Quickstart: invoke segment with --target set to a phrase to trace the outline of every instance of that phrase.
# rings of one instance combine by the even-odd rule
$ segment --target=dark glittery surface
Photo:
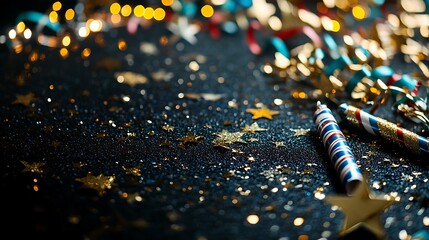
[[[197,34],[198,41],[194,46],[182,40],[162,45],[160,39],[172,35],[161,22],[131,35],[122,27],[88,37],[64,60],[57,50],[29,43],[22,53],[16,54],[2,48],[2,71],[0,89],[1,145],[1,179],[3,231],[16,238],[26,236],[39,239],[172,239],[337,239],[345,216],[323,200],[323,196],[345,193],[315,129],[313,116],[317,99],[293,99],[290,92],[298,87],[308,91],[312,87],[291,81],[280,81],[265,75],[260,67],[273,56],[269,48],[263,56],[255,56],[249,52],[243,33],[227,34],[213,40],[205,30]],[[370,187],[375,194],[397,196],[398,201],[380,215],[388,239],[397,239],[405,234],[411,235],[428,227],[428,208],[429,186],[428,157],[412,155],[407,151],[339,121],[362,171],[367,172]],[[248,143],[234,142],[227,148],[214,146],[213,141],[222,130],[236,132],[255,122],[266,131],[244,134],[240,137]],[[86,187],[77,180],[89,174],[115,177],[113,183],[101,193]],[[423,135],[422,126],[408,121],[392,112],[387,105],[376,111],[378,115]],[[118,82],[114,75],[121,71],[129,71],[147,76],[147,83],[131,85]],[[255,119],[245,110],[263,105],[280,112],[271,119]],[[17,94],[34,93],[35,99],[27,106],[14,103]],[[349,235],[346,239],[372,239],[368,232],[363,229]],[[219,99],[189,98],[189,93],[204,94],[223,94]],[[155,44],[158,52],[151,54],[140,50],[142,42]],[[154,79],[151,74],[164,69],[172,78]],[[196,142],[180,141],[188,132],[200,136]],[[38,172],[27,169],[23,163],[43,163]],[[80,56],[83,48],[91,48],[91,55],[85,59]],[[257,215],[259,220],[255,225],[248,221],[248,215]],[[127,42],[127,49],[120,51],[117,46],[120,40]],[[295,129],[309,129],[308,133],[295,135]],[[38,59],[32,62],[30,54],[37,54]],[[335,112],[335,105],[326,101]],[[168,131],[162,126],[174,126]]]

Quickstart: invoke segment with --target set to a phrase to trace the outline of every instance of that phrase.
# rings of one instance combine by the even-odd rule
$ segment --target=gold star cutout
[[[297,129],[293,129],[291,128],[290,130],[295,132],[293,136],[302,136],[307,135],[310,130],[311,129],[305,129],[301,128]]]
[[[205,136],[197,135],[196,135],[192,133],[188,132],[185,137],[180,138],[176,139],[183,142],[183,144],[190,143],[196,143],[201,141],[204,137]]]
[[[271,120],[274,118],[271,116],[279,114],[279,111],[271,110],[265,107],[261,107],[263,108],[255,109],[251,108],[246,110],[248,112],[252,114],[252,119],[266,118],[267,119]]]
[[[27,107],[33,102],[36,100],[34,93],[30,93],[32,92],[23,95],[19,94],[16,94],[16,100],[11,103],[13,104],[21,104]]]
[[[230,132],[226,130],[223,130],[219,133],[214,134],[219,137],[216,139],[215,140],[219,142],[223,142],[226,144],[230,144],[236,142],[243,143],[247,143],[246,141],[241,138],[244,134],[245,133],[239,132]]]
[[[51,142],[50,146],[52,146],[55,150],[59,148],[61,145],[62,144],[58,141],[55,141],[55,140]]]
[[[19,161],[24,165],[25,168],[21,171],[24,172],[42,173],[44,172],[43,169],[40,168],[46,164],[41,162],[37,162],[31,163],[23,160]]]
[[[241,131],[247,133],[254,133],[258,131],[266,131],[267,129],[259,127],[258,123],[256,122],[252,123],[250,126],[246,124],[244,125],[246,126],[242,128]]]
[[[374,152],[372,151],[368,151],[367,153],[368,157],[375,155],[374,154]]]
[[[105,176],[102,174],[97,175],[99,176],[95,176],[90,172],[88,172],[86,176],[81,178],[76,178],[75,180],[83,183],[83,187],[93,189],[97,191],[100,196],[104,194],[106,189],[110,189],[113,182],[115,178],[114,176]]]
[[[276,147],[285,147],[286,146],[284,142],[282,141],[278,141],[280,142],[272,142],[274,143]]]
[[[361,227],[365,227],[381,240],[384,235],[383,227],[380,221],[380,215],[387,207],[394,203],[394,200],[376,197],[371,193],[365,177],[363,181],[359,184],[351,195],[352,196],[330,196],[326,198],[326,201],[332,205],[338,206],[345,214],[345,218],[342,230],[339,235],[343,236],[346,235]]]

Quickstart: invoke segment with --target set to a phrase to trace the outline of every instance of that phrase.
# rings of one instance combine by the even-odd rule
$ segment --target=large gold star
[[[244,134],[243,132],[230,132],[226,130],[222,130],[221,132],[214,134],[219,137],[213,141],[214,143],[218,142],[216,143],[222,142],[226,144],[230,144],[236,142],[243,143],[247,143],[246,141],[241,138]]]
[[[88,172],[86,176],[81,178],[76,178],[75,180],[83,183],[83,187],[93,189],[97,191],[100,196],[104,194],[106,189],[110,189],[113,182],[115,178],[114,176],[105,176],[102,174],[97,175],[99,176],[95,176],[90,172]]]
[[[11,104],[21,104],[27,107],[33,102],[36,100],[34,93],[30,93],[32,92],[23,95],[19,94],[16,94],[16,100]]]
[[[366,179],[363,180],[355,189],[351,196],[330,196],[326,198],[326,201],[332,205],[338,206],[344,213],[345,217],[342,230],[339,235],[344,236],[356,230],[361,227],[365,227],[381,240],[384,236],[384,230],[380,221],[381,213],[389,206],[394,203],[394,199],[387,199],[380,197],[375,197],[370,191]]]
[[[45,163],[39,162],[35,162],[31,163],[23,160],[21,160],[21,162],[25,167],[26,168],[21,171],[24,172],[29,172],[38,173],[42,173],[45,171],[41,168],[45,165]]]
[[[271,120],[274,118],[271,116],[279,114],[279,111],[271,110],[265,107],[263,107],[258,109],[251,108],[246,110],[248,112],[252,114],[252,119],[266,118],[270,120]]]

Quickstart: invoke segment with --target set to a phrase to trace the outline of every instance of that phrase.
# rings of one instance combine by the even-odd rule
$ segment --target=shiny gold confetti
[[[23,160],[19,161],[24,165],[25,168],[21,171],[24,172],[41,173],[45,172],[44,171],[42,168],[45,164],[46,163],[38,162],[33,162],[31,163]]]
[[[240,138],[245,134],[242,132],[230,132],[226,130],[222,130],[221,132],[213,134],[219,137],[216,139],[215,139],[214,143],[217,142],[222,142],[226,144],[237,143],[247,143],[244,139]]]
[[[146,84],[148,81],[147,77],[141,74],[133,72],[128,71],[125,71],[121,72],[116,72],[114,75],[114,76],[119,83],[122,83],[127,84],[133,87],[134,86],[138,84]]]
[[[307,135],[310,130],[311,129],[305,129],[301,128],[295,129],[290,128],[290,130],[294,132],[293,136],[303,136]]]
[[[136,176],[141,176],[141,169],[137,167],[128,167],[130,168],[123,166],[122,165],[122,169],[126,172],[124,173]]]
[[[266,131],[267,129],[259,127],[258,123],[256,122],[253,123],[249,126],[250,125],[246,124],[245,125],[241,130],[242,132],[247,133],[255,133],[259,131]]]
[[[175,127],[170,125],[163,125],[162,124],[161,129],[163,129],[164,131],[171,132],[175,130]]]
[[[277,148],[280,147],[286,147],[285,143],[282,141],[275,141],[277,142],[273,142]]]
[[[182,142],[183,144],[192,143],[197,143],[202,141],[204,137],[205,136],[200,135],[196,135],[193,133],[188,132],[185,136],[177,139],[178,140]]]
[[[394,200],[382,198],[383,197],[375,197],[370,190],[365,178],[357,187],[351,195],[352,196],[327,196],[326,201],[332,205],[338,206],[344,213],[345,217],[342,229],[340,233],[341,236],[345,236],[361,227],[365,227],[381,240],[384,236],[384,230],[380,220],[381,215],[385,209],[395,202]]]
[[[273,115],[277,115],[280,113],[279,111],[271,110],[265,107],[263,107],[258,109],[252,108],[247,109],[246,111],[252,114],[252,119],[256,119],[265,118],[271,120],[273,119]]]
[[[110,189],[115,178],[114,176],[105,176],[102,174],[97,175],[99,176],[95,176],[90,172],[88,172],[86,176],[81,178],[76,178],[75,180],[82,183],[84,188],[89,188],[95,190],[100,196],[106,193],[106,189]]]
[[[20,95],[22,94],[16,94],[16,100],[13,101],[12,104],[19,104],[23,105],[27,107],[36,100],[35,95],[35,94],[31,92],[26,94]]]
[[[225,148],[225,149],[232,150],[232,149],[229,145],[230,143],[226,140],[221,138],[217,138],[212,141],[212,142],[214,146],[214,147],[218,147]]]

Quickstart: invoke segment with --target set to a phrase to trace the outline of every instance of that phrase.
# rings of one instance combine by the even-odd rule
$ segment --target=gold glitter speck
[[[258,223],[259,221],[259,217],[257,215],[253,214],[249,215],[248,215],[246,219],[248,223],[252,224],[253,225]]]

